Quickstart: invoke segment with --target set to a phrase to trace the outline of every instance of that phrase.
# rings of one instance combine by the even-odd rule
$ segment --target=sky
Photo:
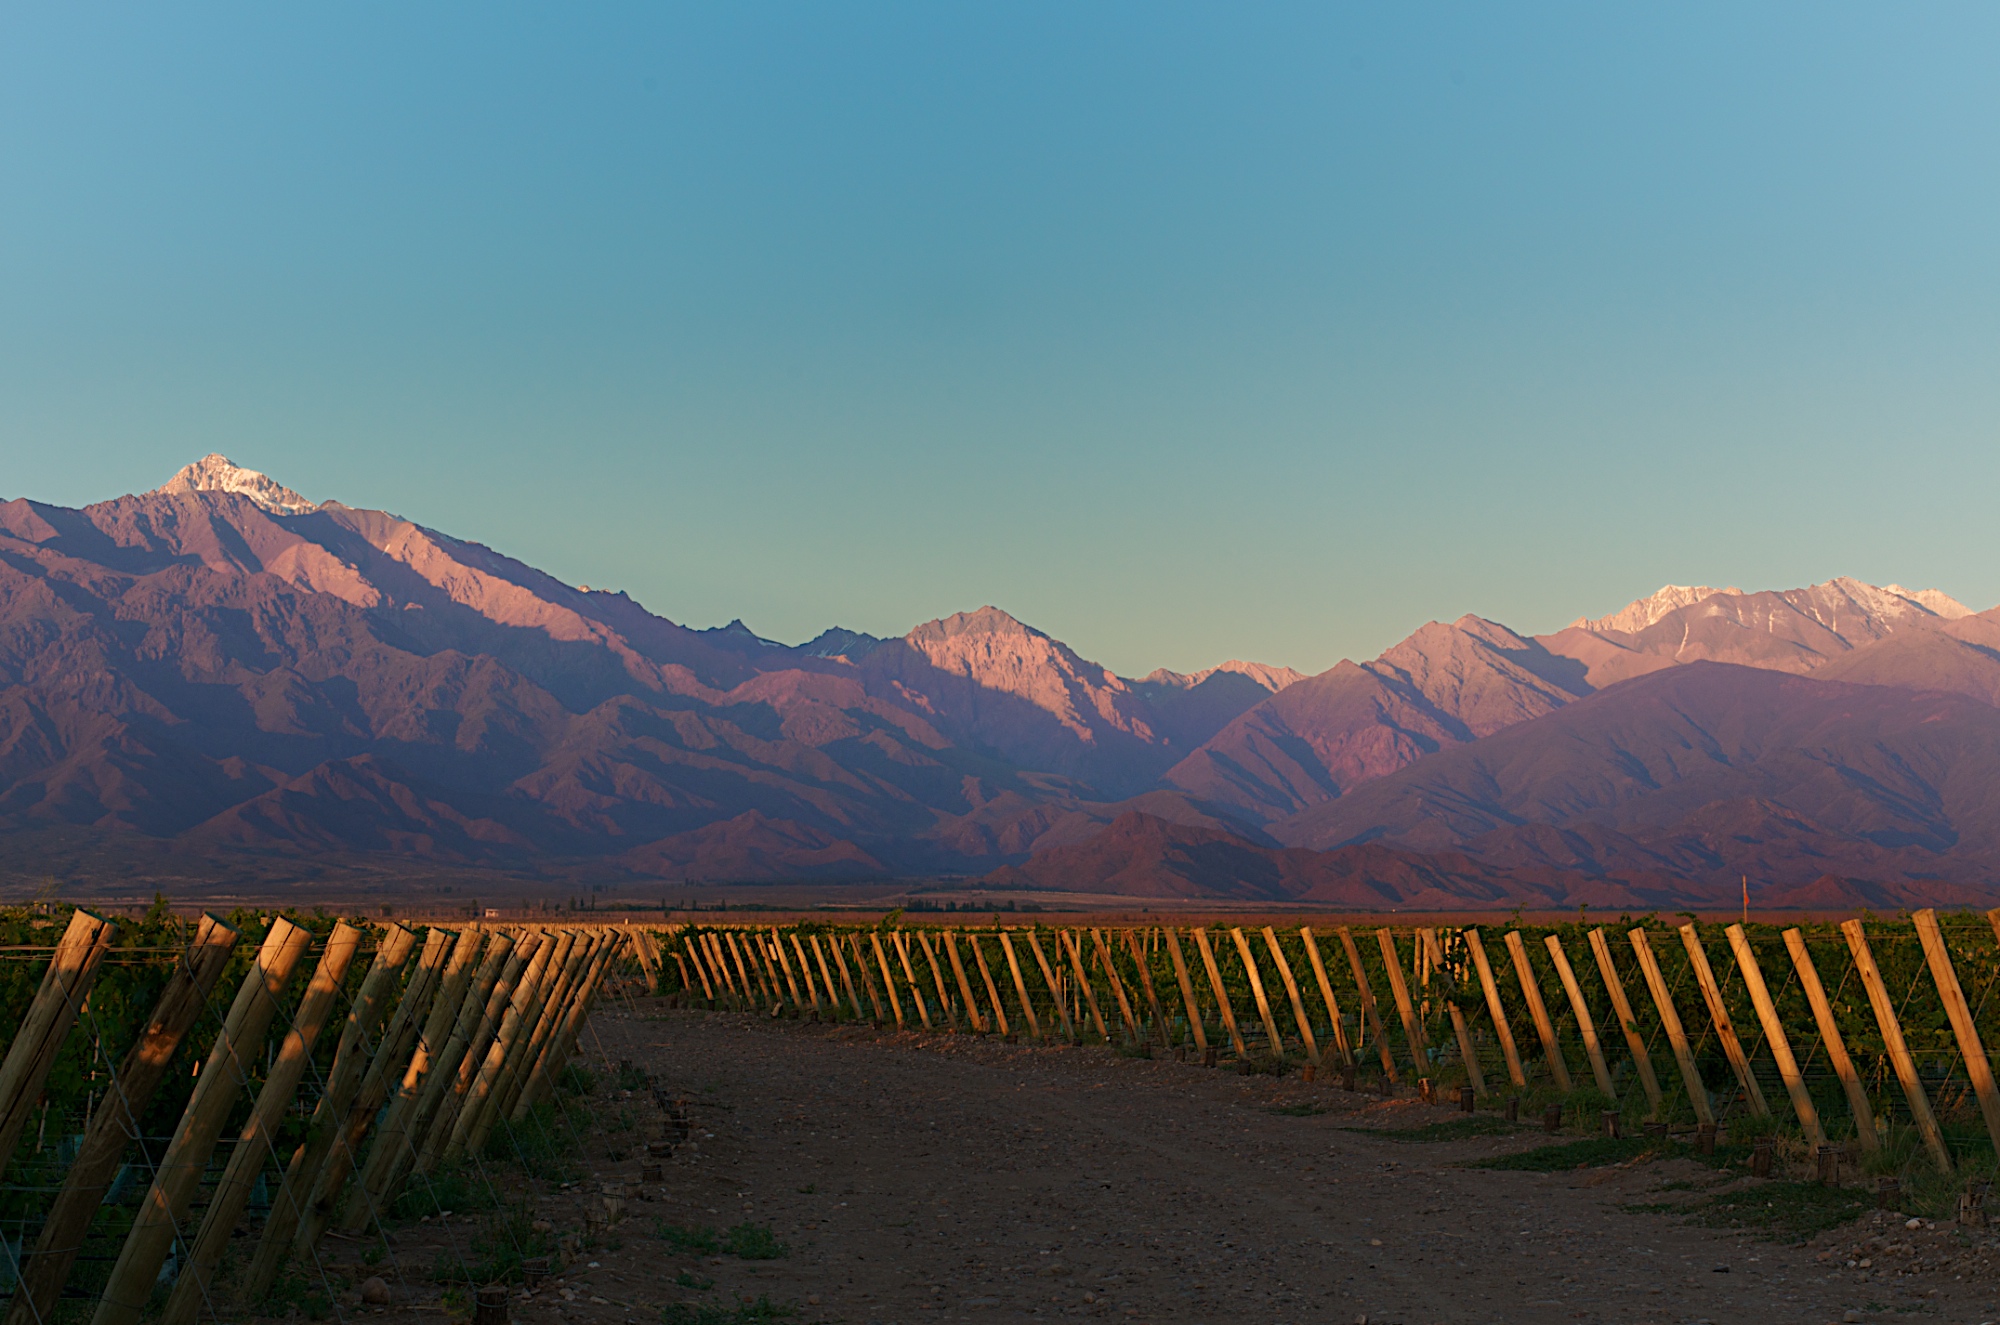
[[[388,509],[700,627],[735,619],[791,643],[835,624],[882,634],[991,602],[1126,675],[1247,658],[1317,671],[1468,611],[1540,632],[1677,582],[1784,588],[1841,575],[1943,589],[1979,609],[2000,602],[1993,499],[2000,474],[2000,12],[1990,7],[792,3],[0,7],[0,495],[77,505],[151,487],[212,450],[318,498]]]

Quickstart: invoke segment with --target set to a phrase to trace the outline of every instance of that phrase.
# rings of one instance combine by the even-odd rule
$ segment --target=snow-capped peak
[[[259,472],[239,467],[222,455],[213,453],[183,468],[151,495],[202,492],[222,492],[244,496],[268,511],[280,514],[301,514],[317,509],[317,504]]]
[[[1736,587],[1722,588],[1695,586],[1666,585],[1650,596],[1637,600],[1610,616],[1596,619],[1580,618],[1570,626],[1593,632],[1612,631],[1634,633],[1641,631],[1673,612],[1717,595],[1741,595],[1743,591]]]
[[[1944,619],[1956,619],[1976,614],[1973,610],[1938,589],[1910,590],[1893,583],[1884,587],[1890,592],[1920,605]]]

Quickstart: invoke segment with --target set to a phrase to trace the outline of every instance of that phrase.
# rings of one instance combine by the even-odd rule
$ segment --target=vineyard
[[[0,991],[9,1038],[0,1070],[0,1236],[9,1325],[90,1319],[95,1325],[233,1318],[300,1305],[321,1313],[340,1287],[319,1254],[326,1236],[381,1235],[391,1226],[458,1207],[500,1210],[481,1230],[448,1246],[434,1274],[477,1287],[553,1248],[505,1219],[509,1177],[494,1166],[530,1171],[545,1157],[574,1150],[584,1119],[567,1099],[590,1081],[572,1062],[591,1007],[632,953],[630,936],[608,928],[375,928],[329,918],[246,913],[181,921],[161,906],[136,919],[109,920],[87,913],[0,916]]]
[[[2000,1008],[1988,1014],[2000,976],[2000,914],[1939,916],[1926,910],[1906,919],[1792,927],[1632,922],[1475,929],[985,927],[695,927],[640,932],[636,949],[655,988],[706,1005],[1056,1042],[1104,1042],[1134,1054],[1168,1053],[1246,1072],[1337,1073],[1348,1089],[1413,1090],[1440,1101],[1480,1102],[1612,1138],[1681,1137],[1831,1182],[1873,1181],[1888,1201],[1936,1205],[1962,1186],[1976,1210],[2000,1153],[2000,1101],[1984,1040],[2000,1040]]]

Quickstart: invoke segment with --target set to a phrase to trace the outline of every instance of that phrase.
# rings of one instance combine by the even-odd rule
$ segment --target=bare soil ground
[[[1661,1207],[1754,1184],[1680,1158],[1545,1173],[1482,1170],[1467,1163],[1556,1141],[1535,1129],[1420,1144],[1390,1133],[1461,1118],[1456,1110],[1344,1092],[1335,1084],[1232,1073],[1094,1048],[1011,1045],[990,1038],[816,1025],[643,1005],[598,1013],[583,1048],[592,1059],[629,1059],[692,1104],[693,1136],[610,1228],[532,1295],[514,1292],[510,1315],[525,1325],[755,1322],[773,1318],[877,1325],[1086,1316],[1138,1322],[1815,1322],[1904,1319],[1982,1323],[2000,1317],[2000,1238],[1942,1223],[1913,1229],[1874,1211],[1803,1244],[1699,1226]],[[576,1246],[604,1182],[638,1179],[640,1141],[661,1136],[662,1116],[645,1096],[602,1089],[591,1105],[610,1130],[593,1131],[582,1162],[588,1185],[517,1184],[538,1215]],[[452,1231],[435,1223],[399,1228],[388,1263],[361,1264],[357,1244],[328,1244],[333,1269],[353,1282],[383,1273],[393,1300],[373,1309],[344,1293],[343,1313],[437,1322],[443,1290],[423,1273]],[[668,1229],[766,1226],[788,1249],[775,1260],[695,1254]]]

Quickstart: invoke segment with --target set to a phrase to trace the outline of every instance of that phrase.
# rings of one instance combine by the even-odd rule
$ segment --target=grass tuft
[[[1490,1115],[1474,1115],[1467,1117],[1415,1127],[1395,1129],[1349,1128],[1343,1130],[1362,1132],[1405,1143],[1441,1143],[1487,1136],[1513,1134],[1522,1130],[1520,1126]]]
[[[1634,1160],[1655,1152],[1657,1145],[1649,1138],[1624,1138],[1612,1139],[1597,1137],[1559,1145],[1546,1146],[1476,1162],[1471,1167],[1499,1170],[1539,1172],[1556,1172],[1570,1169],[1605,1166]]]
[[[661,1310],[662,1325],[759,1325],[796,1315],[795,1308],[772,1303],[768,1297],[760,1297],[754,1301],[731,1307],[713,1304],[691,1303],[673,1303]]]

